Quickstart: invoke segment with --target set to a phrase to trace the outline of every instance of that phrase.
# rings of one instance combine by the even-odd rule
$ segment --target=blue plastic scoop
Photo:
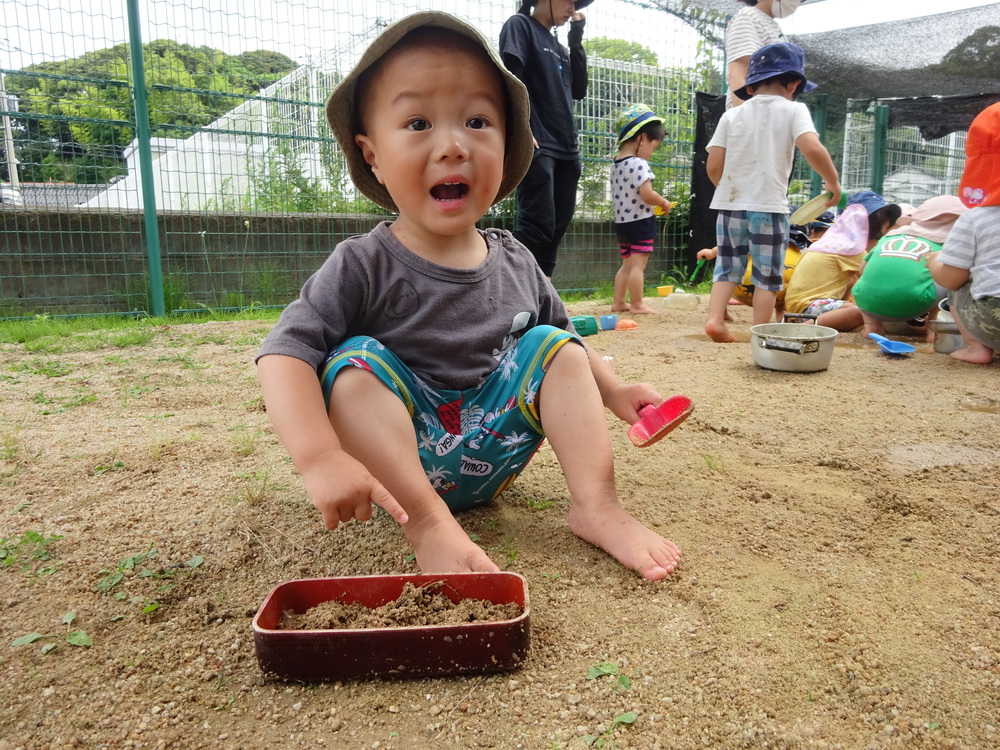
[[[869,333],[868,337],[878,343],[880,348],[883,353],[893,355],[904,355],[914,353],[915,347],[906,343],[891,340],[881,335],[874,333]]]

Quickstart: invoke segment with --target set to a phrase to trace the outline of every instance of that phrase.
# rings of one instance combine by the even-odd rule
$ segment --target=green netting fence
[[[13,0],[0,5],[8,40],[0,43],[0,116],[4,124],[0,318],[40,314],[137,314],[286,305],[342,238],[367,231],[389,215],[356,194],[322,113],[325,97],[386,23],[430,6],[413,0],[316,2],[312,0],[139,0],[54,5],[36,0]],[[668,136],[652,160],[658,189],[678,205],[662,225],[658,246],[647,272],[647,282],[692,266],[689,202],[697,91],[722,92],[725,59],[720,45],[726,18],[686,4],[605,0],[590,7],[585,39],[590,61],[590,93],[577,109],[584,163],[577,214],[562,247],[553,281],[559,290],[588,290],[609,285],[619,265],[607,173],[616,150],[612,129],[621,108],[642,101],[665,117]],[[864,162],[879,159],[845,149],[845,187],[863,189],[905,167],[953,177],[954,166],[941,166],[941,147],[887,135],[876,117],[858,111],[851,142],[885,151],[883,172],[863,174]],[[493,42],[518,3],[490,4],[441,0],[431,5],[471,20]],[[819,188],[808,167],[797,166],[791,199],[804,201]],[[516,207],[512,197],[493,208],[482,224],[513,228]]]

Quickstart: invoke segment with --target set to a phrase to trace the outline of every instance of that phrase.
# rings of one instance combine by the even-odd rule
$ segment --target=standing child
[[[976,117],[967,133],[966,146],[967,159],[959,188],[959,198],[971,209],[958,218],[948,236],[940,253],[932,255],[928,263],[931,275],[938,284],[950,290],[949,306],[966,346],[950,354],[955,359],[976,364],[990,364],[996,350],[1000,349],[1000,102],[987,108]]]
[[[517,217],[514,236],[529,249],[548,278],[553,276],[559,246],[575,212],[578,182],[582,172],[582,161],[574,112],[574,100],[582,100],[586,95],[588,84],[587,57],[582,43],[587,16],[582,10],[594,0],[522,0],[519,11],[505,22],[498,37],[501,58],[508,69],[526,86],[530,103],[530,124],[536,150],[528,171],[517,187]],[[566,50],[556,36],[557,29],[570,23]]]
[[[657,227],[654,207],[661,209],[661,215],[669,214],[671,203],[654,190],[652,186],[654,175],[647,161],[666,135],[663,122],[646,104],[635,104],[624,110],[616,125],[619,150],[611,169],[610,177],[617,235],[622,265],[615,277],[612,312],[630,312],[634,314],[656,314],[660,312],[643,302],[644,271],[653,250]]]
[[[707,174],[717,187],[710,207],[720,211],[717,222],[717,255],[705,331],[714,342],[736,342],[725,323],[728,302],[747,269],[748,258],[752,258],[754,291],[753,324],[766,324],[771,318],[777,291],[782,288],[783,259],[789,236],[787,187],[796,147],[824,180],[832,195],[827,207],[838,205],[841,191],[838,174],[828,152],[819,139],[806,105],[793,101],[801,94],[817,87],[805,78],[803,49],[794,43],[781,42],[761,47],[751,57],[746,83],[733,93],[748,103],[725,112],[708,146]]]
[[[391,25],[376,39],[327,101],[327,116],[359,192],[400,215],[367,234],[342,241],[283,314],[258,353],[258,370],[269,418],[300,473],[308,495],[330,530],[351,519],[368,520],[375,502],[398,520],[423,572],[498,571],[498,567],[463,529],[451,512],[493,500],[516,478],[546,436],[550,441],[569,486],[569,529],[651,581],[664,578],[679,564],[679,548],[635,519],[619,502],[605,407],[630,424],[637,421],[639,408],[664,400],[650,384],[626,384],[573,331],[566,309],[529,252],[507,232],[475,227],[487,209],[514,189],[529,165],[532,149],[527,93],[474,28],[449,14],[424,11]]]

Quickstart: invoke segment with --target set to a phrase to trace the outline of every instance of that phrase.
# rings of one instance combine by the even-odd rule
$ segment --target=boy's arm
[[[363,465],[344,451],[328,417],[316,369],[304,361],[286,355],[270,354],[260,358],[257,365],[267,413],[274,428],[302,477],[309,498],[321,513],[326,527],[332,529],[352,518],[364,521],[371,517],[371,503],[379,505],[401,524],[409,520],[402,507]]]
[[[727,70],[727,86],[731,92],[742,87],[746,81],[751,56],[747,55],[733,60],[728,63]],[[743,104],[744,101],[730,92],[731,107],[736,107]]]
[[[629,424],[634,424],[639,418],[638,412],[642,407],[650,404],[657,405],[664,400],[652,385],[647,383],[626,383],[619,378],[608,363],[587,343],[583,342],[588,352],[591,369],[598,387],[604,405],[618,417]]]
[[[652,188],[652,180],[648,180],[640,186],[639,193],[640,197],[646,205],[658,206],[663,210],[665,214],[670,212],[671,207],[671,203]]]
[[[718,186],[724,171],[726,152],[725,148],[717,146],[712,146],[707,149],[706,171],[707,175],[714,185]]]
[[[963,269],[943,263],[938,260],[939,251],[931,253],[927,256],[927,267],[934,281],[943,287],[952,290],[958,289],[962,286],[969,280],[971,273],[969,269]]]
[[[839,204],[842,190],[838,173],[830,155],[815,132],[807,132],[799,136],[796,140],[796,146],[809,164],[821,177],[825,181],[827,190],[833,193],[831,200],[827,202],[826,207],[831,208]]]

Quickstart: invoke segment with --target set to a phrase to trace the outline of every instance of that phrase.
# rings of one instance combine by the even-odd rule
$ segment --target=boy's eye
[[[488,123],[484,118],[480,117],[473,117],[468,120],[467,126],[471,129],[482,129],[487,127]]]
[[[428,129],[430,125],[427,120],[421,119],[415,119],[410,121],[408,125],[408,129],[416,131],[423,131]]]

